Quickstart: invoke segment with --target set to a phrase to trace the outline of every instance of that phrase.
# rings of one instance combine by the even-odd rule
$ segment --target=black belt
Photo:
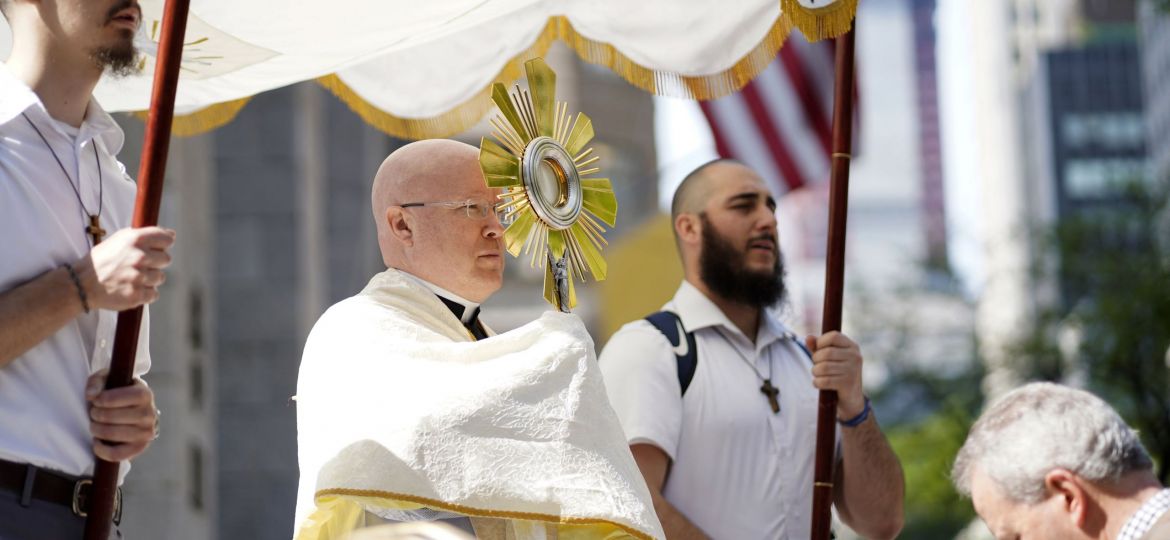
[[[77,516],[86,518],[89,507],[89,495],[92,490],[92,480],[88,478],[76,478],[28,464],[0,460],[0,488],[17,494],[20,498],[20,504],[27,507],[30,500],[34,499],[67,507]],[[118,487],[115,497],[113,522],[120,525],[122,505],[122,491]]]

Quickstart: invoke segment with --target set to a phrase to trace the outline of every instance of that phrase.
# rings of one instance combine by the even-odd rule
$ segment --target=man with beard
[[[138,6],[130,0],[0,0],[0,11],[13,29],[13,48],[7,64],[0,67],[0,301],[0,537],[6,539],[81,538],[95,455],[110,461],[125,461],[143,452],[157,434],[157,416],[150,388],[138,378],[132,386],[102,392],[113,346],[116,312],[156,300],[175,233],[158,227],[128,229],[136,187],[115,157],[125,138],[120,128],[90,95],[105,70],[126,75],[137,62],[132,39],[141,19]],[[144,322],[135,375],[140,376],[150,366]]]
[[[818,388],[839,392],[837,472],[833,497],[840,518],[865,538],[894,538],[901,529],[904,486],[900,464],[881,432],[862,387],[862,356],[857,345],[838,331],[800,341],[769,309],[782,301],[785,293],[774,201],[762,179],[750,169],[733,160],[719,160],[701,166],[684,179],[673,199],[671,217],[686,276],[674,298],[657,314],[626,325],[610,339],[599,360],[609,397],[617,412],[633,454],[651,492],[656,511],[669,538],[766,539],[810,537]]]

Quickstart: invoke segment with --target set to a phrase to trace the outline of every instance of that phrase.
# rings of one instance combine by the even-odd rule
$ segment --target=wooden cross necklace
[[[774,415],[780,413],[780,405],[778,399],[779,393],[779,389],[774,386],[771,380],[772,376],[773,367],[769,359],[769,372],[768,377],[764,377],[762,373],[755,366],[723,332],[717,328],[717,332],[724,340],[736,353],[753,371],[763,382],[759,390],[763,394],[767,397],[770,406]]]
[[[85,229],[95,247],[104,237],[106,231],[101,228],[100,218],[104,203],[104,181],[102,176],[101,163],[98,153],[96,139],[92,142],[99,184],[99,201],[97,213],[90,213],[83,201],[79,190],[80,175],[76,186],[64,165],[47,139],[39,129],[23,111],[21,114],[42,140],[56,161],[73,191],[83,212],[88,218],[88,224]]]

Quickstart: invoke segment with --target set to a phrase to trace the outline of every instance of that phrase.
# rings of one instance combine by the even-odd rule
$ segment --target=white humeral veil
[[[362,292],[331,307],[317,322],[307,340],[298,378],[297,409],[300,479],[294,536],[298,540],[341,538],[365,524],[366,514],[383,515],[423,508],[470,516],[480,538],[664,538],[647,490],[605,392],[591,339],[577,316],[549,311],[529,325],[476,342],[433,292],[393,268],[375,276]]]

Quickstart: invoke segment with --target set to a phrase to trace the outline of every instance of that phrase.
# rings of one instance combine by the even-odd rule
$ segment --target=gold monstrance
[[[500,113],[491,118],[495,141],[485,137],[481,140],[480,162],[488,187],[503,189],[500,208],[505,220],[511,223],[505,231],[505,247],[515,258],[523,254],[531,257],[530,265],[545,267],[544,294],[546,300],[565,313],[576,304],[573,276],[585,281],[585,274],[591,274],[599,281],[606,278],[606,264],[600,253],[606,243],[602,223],[612,228],[616,223],[617,201],[609,178],[583,178],[601,171],[595,164],[600,160],[587,145],[594,136],[591,120],[582,112],[571,120],[566,102],[555,102],[556,75],[541,58],[525,62],[529,90],[523,90],[517,85],[511,94],[500,82],[492,86],[492,98]]]

